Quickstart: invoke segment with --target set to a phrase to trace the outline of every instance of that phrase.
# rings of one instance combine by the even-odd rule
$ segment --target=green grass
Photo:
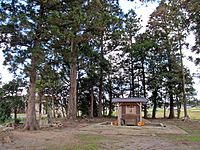
[[[98,146],[95,144],[88,144],[80,145],[82,144],[74,145],[70,144],[72,145],[66,145],[52,146],[52,145],[47,148],[47,150],[98,150]]]
[[[191,119],[196,120],[200,120],[200,108],[190,108],[189,110],[188,108],[188,113]],[[156,113],[156,117],[159,118],[163,118],[164,112],[164,110],[160,108],[158,108]],[[149,110],[148,108],[148,116],[151,117],[152,111],[151,107]],[[184,112],[182,108],[180,117],[183,117],[184,116]],[[169,110],[166,110],[166,116],[170,115],[169,114]],[[177,115],[177,111],[175,109],[174,113],[175,111],[175,115]]]
[[[87,142],[95,142],[105,139],[105,137],[100,135],[94,135],[84,134],[80,134],[76,136],[78,137],[77,138],[82,141]]]
[[[92,144],[88,144],[78,145],[76,146],[72,149],[70,150],[98,150],[98,145],[94,143],[90,143]]]
[[[192,125],[191,127],[189,126],[185,127],[180,127],[188,133],[188,135],[167,135],[167,138],[174,141],[178,141],[191,142],[189,143],[194,142],[200,142],[200,130],[194,129],[193,129]]]
[[[200,142],[200,135],[195,135],[192,134],[188,135],[171,135],[167,137],[169,139],[174,141],[178,141],[191,142]]]
[[[56,149],[63,150],[98,150],[99,146],[99,142],[107,138],[105,138],[105,137],[101,135],[87,134],[78,134],[77,133],[76,138],[79,141],[75,144],[76,143],[72,143],[69,145],[61,145],[57,146],[59,145],[54,146],[54,144],[52,147],[52,145],[47,148],[47,150],[52,150]]]
[[[183,136],[185,137],[178,138],[178,140],[182,140],[190,142],[200,142],[200,136]]]
[[[73,150],[97,150],[98,148],[98,142],[99,142],[105,139],[105,137],[101,135],[87,134],[79,134],[78,136],[77,134],[77,139],[79,139],[82,143],[80,146],[79,144],[77,148],[76,146],[76,149]]]

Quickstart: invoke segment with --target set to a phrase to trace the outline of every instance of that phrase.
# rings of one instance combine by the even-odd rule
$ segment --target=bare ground
[[[16,130],[12,131],[12,135],[10,136],[12,141],[11,143],[4,143],[0,142],[0,150],[55,150],[53,149],[60,150],[90,149],[111,150],[109,149],[122,150],[175,150],[200,150],[200,141],[195,141],[185,140],[185,137],[189,138],[193,138],[195,136],[200,137],[200,122],[198,121],[165,120],[164,119],[160,120],[147,120],[153,124],[162,122],[167,127],[149,126],[147,125],[143,127],[119,127],[108,125],[102,125],[98,123],[107,121],[107,119],[103,118],[102,119],[92,120],[81,120],[74,122],[64,122],[64,127],[58,128],[51,127],[47,128],[43,128],[38,131],[28,131]],[[88,141],[83,141],[85,140],[79,138],[80,135],[91,135],[104,137],[95,142],[96,147],[80,147],[86,143],[93,143],[92,139],[88,139]]]

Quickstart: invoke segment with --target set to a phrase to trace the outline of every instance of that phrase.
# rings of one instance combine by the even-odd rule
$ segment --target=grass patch
[[[98,150],[98,145],[96,143],[93,143],[89,144],[85,144],[81,145],[83,144],[75,146],[73,149],[70,150]]]
[[[168,139],[172,140],[175,141],[173,140],[178,141],[192,142],[200,142],[200,136],[196,135],[198,136],[192,135],[184,136],[180,135],[182,136],[178,135],[180,136],[174,135],[170,135],[172,136],[168,136]]]
[[[74,150],[76,149],[77,150],[98,150],[99,145],[98,144],[99,142],[104,140],[106,139],[105,137],[101,135],[91,134],[79,134],[78,136],[77,134],[77,139],[80,140],[81,144],[77,146]]]
[[[75,148],[78,150],[98,150],[99,146],[100,145],[98,145],[100,141],[102,141],[106,139],[107,138],[101,135],[91,134],[80,134],[78,136],[77,134],[77,138],[80,140],[81,143],[82,144]]]
[[[76,144],[64,145],[50,146],[46,149],[49,150],[56,150],[54,149],[61,150],[98,150],[98,145],[93,143],[94,144],[78,144],[74,145]]]
[[[198,107],[194,107],[196,108],[190,108],[188,109],[188,113],[191,119],[194,120],[200,120],[200,114],[199,116],[200,112],[200,108]],[[163,118],[164,113],[164,109],[158,108],[156,112],[156,117],[159,118]],[[148,116],[151,117],[152,113],[152,108],[148,109]],[[184,112],[182,108],[181,112],[180,117],[183,117],[184,116]],[[168,117],[169,113],[169,109],[166,109],[166,117]],[[177,115],[177,112],[178,111],[174,110],[175,116]]]
[[[78,136],[77,134],[77,138],[82,141],[87,142],[95,142],[105,139],[105,137],[100,135],[94,135],[96,134],[93,135],[89,134],[91,135],[87,134],[79,134]]]
[[[63,150],[98,150],[100,145],[99,146],[99,142],[104,140],[107,138],[101,135],[87,134],[79,134],[75,136],[77,137],[75,138],[79,141],[76,143],[72,143],[68,145],[54,145],[48,146],[47,150],[52,150],[56,149]]]
[[[200,130],[195,129],[194,130],[192,126],[188,126],[186,127],[182,127],[180,128],[184,130],[190,135],[171,135],[167,136],[167,138],[174,141],[174,140],[177,141],[192,142],[200,142]]]
[[[182,137],[178,140],[182,140],[190,142],[200,142],[200,136],[185,136],[183,137]]]
[[[185,128],[180,128],[184,130],[191,135],[198,136],[200,136],[200,130],[197,130],[189,128],[183,127]]]

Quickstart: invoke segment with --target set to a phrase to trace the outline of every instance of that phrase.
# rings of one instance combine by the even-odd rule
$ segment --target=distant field
[[[195,107],[193,108],[189,108],[188,110],[188,114],[190,118],[194,120],[199,119],[200,121],[200,108]],[[159,108],[156,113],[156,117],[158,118],[162,118],[164,115],[164,109]],[[152,109],[148,109],[148,116],[151,117],[152,111]],[[184,112],[182,108],[181,112],[181,116],[179,117],[183,117],[184,116]],[[166,110],[166,116],[170,115],[169,114],[169,110]],[[177,110],[175,110],[175,116],[177,116]]]
[[[194,120],[200,120],[200,107],[195,107],[193,108],[189,108],[188,111],[189,117]],[[158,110],[157,108],[156,118],[163,118],[164,112],[163,114],[164,110],[160,108]],[[21,120],[25,120],[23,119],[27,116],[24,114],[18,114],[18,118],[20,118]],[[148,109],[148,117],[151,118],[152,114],[152,109]],[[169,110],[167,108],[166,112],[166,116],[167,118],[169,114]],[[115,112],[114,110],[112,115],[114,116],[117,116],[116,110]],[[181,116],[179,117],[183,117],[184,116],[183,112],[183,108],[181,111]],[[175,116],[177,116],[177,111],[175,108]],[[43,114],[43,118],[45,118],[48,116],[44,115]]]

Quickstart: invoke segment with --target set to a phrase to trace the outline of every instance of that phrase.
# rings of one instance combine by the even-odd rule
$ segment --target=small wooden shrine
[[[143,123],[142,125],[144,125],[144,123],[142,122],[142,112],[141,114],[142,108],[142,104],[147,102],[147,99],[145,98],[114,98],[112,101],[117,104],[118,125],[141,125],[141,124],[139,123]]]

